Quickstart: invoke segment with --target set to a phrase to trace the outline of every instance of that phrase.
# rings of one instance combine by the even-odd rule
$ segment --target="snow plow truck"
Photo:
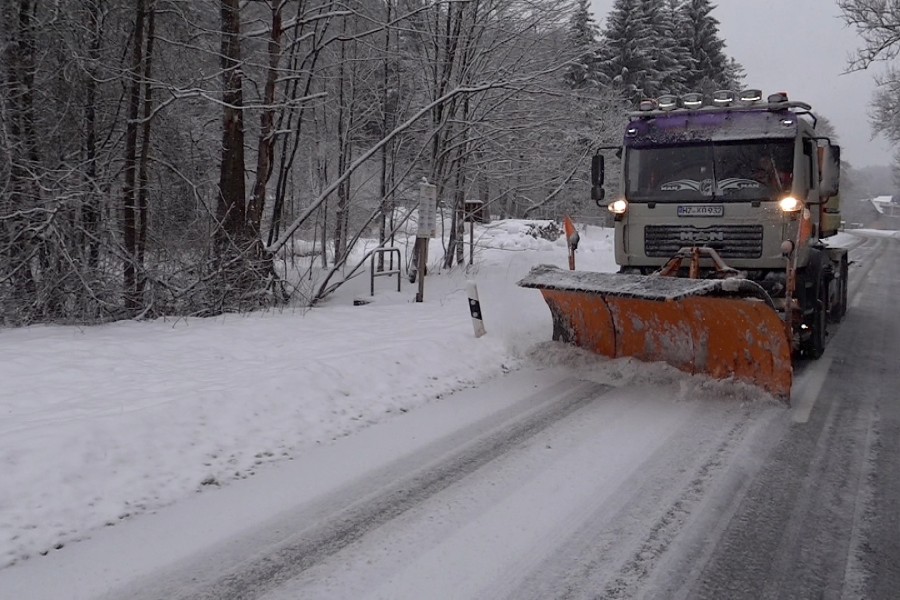
[[[790,100],[784,92],[763,97],[759,89],[740,92],[716,92],[708,103],[700,93],[642,101],[639,110],[629,113],[622,146],[598,150],[591,163],[592,197],[601,208],[606,203],[604,151],[614,150],[621,160],[620,195],[607,205],[614,217],[616,273],[585,272],[543,265],[534,268],[518,285],[540,290],[552,313],[553,337],[610,357],[632,357],[644,361],[663,361],[683,371],[752,383],[789,403],[795,359],[820,357],[825,348],[828,322],[840,322],[848,307],[848,250],[828,246],[822,241],[840,228],[839,186],[840,148],[816,130],[818,120],[809,104]]]

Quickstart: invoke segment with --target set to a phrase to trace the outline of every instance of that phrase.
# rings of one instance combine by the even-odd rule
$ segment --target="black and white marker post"
[[[483,336],[486,332],[484,325],[476,284],[473,280],[467,280],[467,289],[470,311],[476,338]]]

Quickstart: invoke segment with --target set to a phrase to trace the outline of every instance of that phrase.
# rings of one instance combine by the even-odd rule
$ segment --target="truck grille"
[[[646,226],[644,230],[644,252],[649,257],[672,257],[681,247],[696,246],[707,246],[716,250],[722,258],[758,258],[762,256],[763,240],[763,225],[722,225],[703,228],[685,225],[662,225],[660,226]]]

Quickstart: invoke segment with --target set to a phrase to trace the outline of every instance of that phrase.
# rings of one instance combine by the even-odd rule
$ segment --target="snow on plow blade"
[[[691,374],[704,374],[719,379],[735,378],[758,386],[784,401],[789,401],[792,378],[791,350],[785,327],[768,294],[756,283],[743,279],[696,279],[562,270],[554,266],[539,265],[517,284],[523,287],[539,289],[550,309],[553,320],[553,339],[570,343],[612,358],[632,357],[645,361],[662,361]]]

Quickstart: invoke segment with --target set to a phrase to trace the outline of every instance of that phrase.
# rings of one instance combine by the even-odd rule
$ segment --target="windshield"
[[[626,165],[626,192],[630,201],[707,201],[755,200],[778,199],[790,190],[793,182],[793,140],[766,140],[757,142],[742,141],[645,148],[629,147]]]

